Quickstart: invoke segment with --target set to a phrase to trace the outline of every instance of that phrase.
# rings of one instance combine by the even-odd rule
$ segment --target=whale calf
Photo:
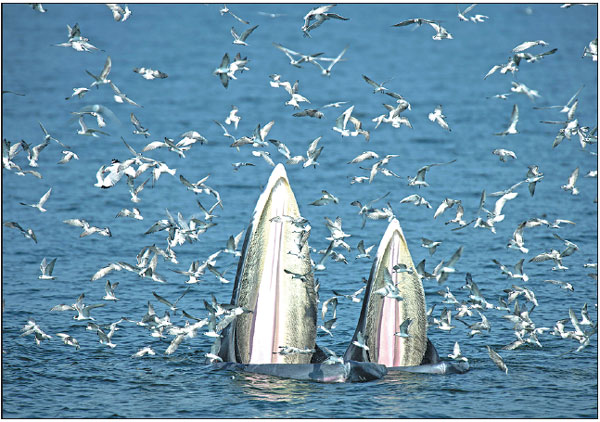
[[[424,294],[422,285],[416,274],[408,248],[398,221],[393,219],[382,239],[371,272],[357,327],[352,340],[356,340],[359,333],[365,338],[370,351],[355,346],[352,341],[345,354],[343,363],[331,363],[316,344],[317,300],[307,239],[310,228],[302,217],[283,165],[279,163],[274,169],[264,190],[258,200],[245,236],[230,303],[250,311],[240,315],[223,330],[220,349],[217,354],[223,361],[211,363],[218,368],[320,382],[363,382],[381,378],[390,370],[402,370],[410,372],[439,373],[464,372],[467,368],[441,361],[435,349],[427,337]],[[385,271],[390,271],[396,264],[403,264],[413,272],[393,272],[391,278],[401,293],[402,301],[372,293],[385,285]],[[407,337],[403,338],[393,335],[405,318],[411,318]],[[295,352],[284,353],[287,349]]]

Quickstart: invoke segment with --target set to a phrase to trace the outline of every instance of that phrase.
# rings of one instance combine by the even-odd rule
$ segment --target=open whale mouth
[[[351,343],[345,355],[345,359],[367,360],[391,367],[412,366],[421,364],[427,348],[425,297],[423,287],[417,275],[408,247],[398,220],[392,219],[380,243],[365,294],[362,310],[353,340],[355,340],[359,331],[365,339],[369,352],[365,354]],[[408,319],[412,320],[407,329],[407,336],[398,336],[400,325]]]
[[[234,342],[228,347],[234,349],[236,362],[257,364],[276,363],[310,363],[312,352],[281,354],[282,349],[291,348],[305,351],[315,348],[316,330],[316,296],[307,241],[301,242],[303,228],[293,223],[301,217],[283,165],[279,164],[273,171],[266,187],[258,200],[251,223],[247,231],[235,281],[232,303],[253,311],[238,317],[233,327],[227,332],[228,340]]]

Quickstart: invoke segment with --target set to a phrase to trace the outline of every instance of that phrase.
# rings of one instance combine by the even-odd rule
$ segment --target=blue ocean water
[[[582,85],[574,118],[591,129],[597,126],[597,63],[581,53],[597,35],[597,7],[530,4],[478,5],[469,13],[489,16],[483,23],[459,22],[455,4],[338,5],[331,10],[350,20],[330,20],[302,37],[303,16],[315,5],[231,4],[232,12],[259,27],[247,38],[248,46],[232,45],[231,26],[239,33],[248,27],[214,4],[131,5],[132,16],[124,22],[116,22],[105,5],[48,4],[43,15],[26,5],[2,4],[3,89],[26,95],[2,94],[3,139],[36,145],[44,141],[39,122],[80,157],[59,166],[62,148],[52,141],[39,155],[40,179],[2,169],[2,219],[35,230],[37,244],[4,225],[2,232],[2,417],[231,417],[329,417],[597,417],[598,365],[597,335],[592,335],[589,346],[576,353],[579,342],[550,335],[554,323],[587,305],[591,319],[597,321],[597,280],[587,275],[598,271],[583,265],[597,262],[597,178],[583,177],[597,167],[596,143],[582,148],[576,135],[551,148],[561,125],[539,122],[566,120],[559,110],[532,107],[565,104]],[[516,339],[506,311],[486,309],[492,330],[470,337],[467,326],[455,320],[449,333],[430,326],[428,335],[444,358],[458,341],[472,368],[468,374],[444,376],[393,374],[371,383],[329,385],[212,370],[203,363],[213,341],[202,335],[184,341],[173,355],[163,354],[172,337],[157,340],[141,327],[123,322],[113,337],[114,349],[99,344],[97,335],[68,312],[49,312],[54,305],[73,302],[83,292],[86,304],[101,303],[106,279],[120,284],[115,293],[121,300],[91,311],[99,324],[109,324],[124,316],[140,320],[150,301],[160,316],[167,309],[152,296],[153,291],[173,301],[186,290],[185,276],[174,273],[226,246],[227,239],[245,229],[272,168],[247,145],[236,151],[213,120],[223,122],[234,104],[242,118],[237,129],[227,126],[237,139],[272,120],[276,121],[267,137],[285,142],[294,155],[304,154],[311,141],[320,136],[323,149],[317,168],[285,165],[301,211],[313,227],[308,244],[318,250],[328,246],[324,217],[341,217],[353,251],[344,253],[348,264],[327,261],[327,270],[319,275],[321,302],[335,290],[350,294],[361,287],[373,261],[355,259],[358,241],[377,246],[386,227],[386,220],[363,222],[351,201],[367,202],[390,192],[376,207],[389,201],[404,230],[415,264],[425,258],[428,272],[460,246],[465,247],[455,271],[442,286],[430,279],[423,280],[428,307],[435,305],[434,317],[447,307],[438,291],[449,287],[459,301],[468,300],[468,291],[461,289],[468,271],[488,301],[496,305],[513,283],[534,290],[538,305],[530,314],[537,327],[551,328],[538,336],[543,348],[529,344],[510,351],[500,349]],[[159,259],[157,271],[168,279],[163,285],[123,270],[91,283],[91,275],[110,262],[134,262],[143,246],[167,247],[166,232],[144,234],[152,224],[170,214],[203,218],[195,199],[207,207],[215,201],[211,195],[193,195],[179,180],[180,175],[193,182],[210,175],[206,183],[220,193],[224,208],[215,208],[215,223],[196,242],[175,246],[178,264]],[[143,153],[176,169],[175,177],[164,173],[152,187],[149,181],[134,205],[124,179],[111,189],[94,188],[96,171],[116,158],[122,161],[132,156],[120,139],[121,135],[138,152],[150,141],[179,137],[188,130],[198,130],[209,142],[195,145],[181,158],[163,148]],[[455,216],[455,208],[433,220],[434,209],[447,197],[462,200],[467,222],[476,216],[482,189],[489,193],[505,189],[525,178],[529,165],[538,165],[544,176],[531,197],[524,183],[504,208],[505,220],[496,224],[496,233],[471,226],[454,232],[444,222]],[[229,302],[233,284],[221,284],[209,271],[178,304],[193,316],[206,317],[203,299]],[[340,299],[334,337],[320,336],[317,342],[342,355],[352,335],[362,304]],[[372,91],[363,73],[406,98],[412,107],[404,112],[414,127],[375,126],[372,118],[387,112],[382,103],[395,104],[392,98]],[[277,73],[285,81],[299,81],[299,93],[311,100],[308,109],[346,100],[342,108],[323,108],[324,118],[294,117],[286,91],[269,87],[269,75]],[[82,137],[72,113],[95,103],[112,109],[119,121],[107,120],[108,136]],[[84,71],[99,75],[108,55],[113,60],[109,78],[141,107],[114,103],[109,85],[91,89],[82,99],[65,100],[75,87],[88,87],[92,80]],[[527,52],[557,51],[532,64],[521,60],[518,72],[485,76],[494,65],[506,63],[516,45],[536,39],[548,42]],[[365,150],[398,155],[386,166],[400,178],[377,175],[372,183],[350,184],[351,176],[366,176],[373,160],[358,165],[346,163]],[[327,77],[310,63],[296,69],[273,42],[303,53],[335,57],[348,45],[348,51]],[[527,254],[505,247],[519,223],[534,217],[571,220],[577,224],[524,229]],[[212,73],[225,53],[247,57],[249,70],[237,74],[226,90]],[[336,119],[350,104],[371,138],[343,137],[332,129]],[[563,259],[568,271],[552,271],[553,262],[528,262],[536,254],[565,247],[554,233],[577,244],[579,250]],[[102,51],[84,52],[52,45],[68,40],[66,26],[79,24],[82,35]],[[109,226],[113,237],[79,237],[80,229],[61,222],[80,217],[99,227]],[[430,25],[391,27],[398,22],[417,17],[438,20],[454,38],[436,41]],[[523,257],[529,282],[505,278],[492,259],[511,267]],[[406,179],[424,165],[457,160],[452,164],[429,169],[425,188],[408,187]],[[31,336],[19,336],[29,317],[53,338],[37,346]],[[237,258],[222,253],[216,267],[233,280]],[[38,280],[42,258],[57,258],[53,280]],[[507,128],[514,103],[519,107],[518,135],[494,136]],[[167,79],[146,80],[131,70],[142,66],[167,72]],[[441,103],[451,132],[429,121],[427,116]],[[132,134],[129,113],[133,112],[152,135],[148,139]],[[340,203],[319,207],[309,206],[325,189],[338,197]],[[580,169],[576,197],[561,189],[576,166]],[[414,192],[426,197],[433,209],[398,202]],[[506,375],[489,359],[486,344],[499,352],[509,369]],[[509,90],[513,80],[539,92],[536,100]],[[52,186],[45,214],[19,203],[35,203]],[[81,350],[61,344],[55,333],[66,332],[79,340]],[[120,209],[138,207],[145,219],[115,218]],[[490,152],[498,147],[513,150],[518,158],[503,162]],[[443,242],[433,256],[420,246],[423,237]],[[131,358],[142,346],[152,346],[157,355]],[[549,279],[571,282],[574,292],[543,281]],[[287,160],[271,145],[266,149],[275,163]],[[29,169],[24,151],[13,160],[24,169]],[[256,165],[233,171],[233,162],[251,162]],[[186,320],[178,313],[170,319],[181,327]],[[487,97],[510,92],[506,100]],[[463,321],[477,323],[477,313]],[[486,209],[497,199],[487,196]],[[519,304],[532,307],[521,295]]]

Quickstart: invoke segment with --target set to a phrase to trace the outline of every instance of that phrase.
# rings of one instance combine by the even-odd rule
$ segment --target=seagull
[[[425,238],[421,237],[422,242],[421,246],[429,250],[430,255],[434,254],[437,248],[443,242],[439,241],[433,241],[429,239]]]
[[[112,82],[108,82],[112,88],[114,92],[113,98],[115,102],[120,103],[126,102],[130,104],[139,107],[143,107],[134,101],[129,98],[128,98],[126,94],[121,92],[117,86]]]
[[[132,12],[131,11],[128,7],[128,5],[125,5],[125,9],[117,4],[106,4],[106,5],[111,11],[113,15],[114,20],[118,22],[123,22],[127,20],[130,16]]]
[[[314,29],[321,25],[325,21],[330,19],[347,20],[349,19],[328,11],[336,5],[334,4],[325,6],[321,6],[311,9],[304,17],[304,23],[301,29],[305,37],[310,37],[309,32]]]
[[[46,334],[38,325],[33,318],[29,318],[27,324],[21,329],[22,332],[21,336],[26,336],[34,333],[36,344],[39,346],[43,340],[52,338],[51,336]]]
[[[560,254],[562,258],[563,257],[572,255],[575,251],[579,250],[578,246],[572,242],[566,239],[564,239],[558,235],[554,233],[553,232],[553,236],[564,243],[566,247],[566,249]]]
[[[392,278],[390,272],[385,272],[384,274],[385,286],[377,290],[373,291],[373,293],[378,295],[392,299],[396,299],[398,301],[402,301],[404,300],[400,293],[400,291],[395,284],[393,284]]]
[[[444,129],[451,131],[447,123],[444,119],[446,118],[446,116],[442,114],[442,107],[443,106],[439,105],[435,107],[434,112],[430,113],[429,113],[428,117],[430,121],[434,122],[441,126]]]
[[[588,46],[585,46],[582,58],[587,57],[591,57],[594,62],[597,62],[598,58],[598,40],[596,37],[595,39],[589,42]]]
[[[87,306],[83,304],[83,300],[85,296],[83,292],[74,304],[68,305],[63,304],[57,305],[50,309],[50,311],[61,311],[74,310],[78,312],[78,315],[74,316],[73,319],[80,320],[90,320],[94,321],[95,319],[92,317],[90,315],[91,310],[96,308],[105,306],[104,303],[89,305]]]
[[[316,118],[320,119],[324,117],[323,113],[316,109],[304,109],[303,111],[297,112],[292,115],[295,117],[302,117],[307,116]]]
[[[529,277],[523,272],[523,267],[524,259],[519,260],[514,267],[514,271],[509,270],[506,266],[502,264],[496,259],[491,260],[497,265],[498,265],[503,274],[506,274],[510,278],[514,278],[521,279],[525,282],[529,281]]]
[[[499,133],[495,133],[495,135],[504,136],[510,134],[517,134],[518,132],[516,128],[517,123],[519,118],[519,113],[517,104],[514,104],[510,119],[510,123],[508,128],[504,131]]]
[[[391,81],[391,79],[381,83],[380,84],[374,81],[365,75],[363,74],[362,76],[365,81],[374,88],[373,94],[374,93],[385,93],[386,90],[389,90],[383,85],[386,83]]]
[[[317,199],[308,205],[321,206],[326,205],[332,202],[336,204],[339,202],[339,199],[325,190],[321,190],[322,194],[321,198]]]
[[[150,136],[150,134],[147,129],[143,127],[137,117],[135,116],[133,112],[130,115],[130,120],[134,127],[133,134],[139,135],[143,135],[146,138]]]
[[[101,229],[97,227],[90,225],[86,220],[80,219],[68,219],[63,221],[63,223],[83,228],[83,232],[80,235],[80,237],[84,237],[92,234],[97,233],[101,235],[110,237],[112,235],[108,227]]]
[[[317,148],[319,140],[323,137],[319,136],[319,137],[313,140],[309,146],[306,152],[307,159],[303,164],[303,169],[311,165],[315,168],[319,163],[315,160],[317,160],[324,147],[322,146]]]
[[[370,259],[371,257],[370,253],[372,249],[373,249],[375,245],[371,245],[370,247],[366,248],[365,248],[364,244],[364,240],[361,239],[358,244],[357,247],[358,253],[354,260],[364,258]]]
[[[246,46],[248,45],[245,41],[247,38],[259,25],[255,26],[245,30],[241,35],[238,35],[233,26],[232,26],[231,30],[231,34],[234,38],[233,44],[241,45]]]
[[[399,327],[399,331],[394,333],[394,335],[398,337],[405,338],[411,337],[408,333],[408,328],[412,322],[411,318],[407,318],[401,323]]]
[[[154,350],[151,347],[147,346],[143,348],[142,348],[137,352],[131,356],[133,358],[142,357],[146,355],[154,355],[156,354]]]
[[[106,60],[105,64],[100,74],[97,76],[93,74],[87,70],[85,70],[87,74],[91,76],[95,80],[91,83],[90,87],[96,86],[97,89],[101,84],[107,84],[111,82],[108,78],[109,72],[110,74],[112,62],[109,55]]]
[[[116,297],[114,292],[117,287],[119,284],[119,282],[115,282],[111,284],[109,280],[108,279],[105,286],[105,290],[106,294],[102,299],[104,300],[111,301],[117,301],[120,300]]]
[[[451,320],[452,316],[451,311],[446,308],[445,307],[441,313],[440,319],[434,318],[433,319],[434,324],[436,324],[437,328],[438,328],[444,331],[450,331],[456,327],[451,325]]]
[[[579,190],[575,187],[575,184],[579,174],[579,167],[577,167],[571,174],[569,177],[567,184],[561,186],[562,189],[566,191],[571,191],[571,195],[575,195],[579,194]]]
[[[107,189],[112,187],[116,185],[120,180],[125,173],[125,171],[131,171],[131,167],[128,166],[127,163],[122,163],[115,159],[113,159],[111,165],[107,167],[102,165],[97,172],[96,175],[97,182],[93,185],[96,187],[99,187],[103,189]]]
[[[447,355],[452,359],[467,362],[468,360],[469,359],[462,355],[460,347],[458,343],[459,342],[455,342],[453,350],[453,353]]]
[[[37,239],[32,229],[30,228],[26,230],[21,227],[17,222],[4,222],[3,225],[7,227],[19,229],[23,235],[27,238],[31,239],[36,243],[37,243]]]
[[[352,164],[359,163],[366,160],[371,159],[378,159],[380,158],[378,154],[372,151],[365,151],[347,163],[348,164]]]
[[[137,220],[143,220],[143,217],[140,212],[139,209],[134,207],[131,211],[130,209],[124,208],[120,211],[119,211],[115,217],[129,217],[133,218]]]
[[[73,93],[71,96],[67,97],[65,97],[65,100],[68,100],[76,96],[81,99],[89,90],[88,88],[83,87],[79,87],[77,88],[73,88]]]
[[[323,76],[330,76],[331,74],[331,70],[335,64],[342,60],[342,57],[345,53],[349,47],[350,46],[346,46],[339,54],[336,58],[320,58],[322,57],[317,58],[314,62],[321,70]],[[322,67],[319,63],[318,60],[331,62],[327,68]]]
[[[323,54],[322,52],[308,55],[303,54],[290,49],[285,47],[280,44],[273,42],[273,45],[284,53],[290,60],[290,64],[296,67],[301,68],[300,64],[305,62],[308,63],[312,63],[318,66],[318,64],[315,59]],[[287,86],[282,82],[278,82],[280,75],[275,74],[270,76],[276,80],[270,83],[272,87]],[[292,56],[300,56],[299,60]],[[289,85],[289,82],[284,83]]]
[[[238,107],[234,105],[232,105],[232,109],[229,114],[227,118],[225,120],[225,124],[229,125],[233,123],[236,130],[237,130],[239,121],[241,120],[241,117],[237,115],[238,111]]]
[[[221,16],[225,14],[226,13],[228,13],[233,17],[242,23],[247,24],[249,24],[250,23],[242,19],[236,15],[228,8],[226,4],[223,4],[223,8],[219,10]]]
[[[512,151],[505,149],[500,149],[494,149],[491,153],[498,156],[501,162],[507,162],[508,158],[516,159],[517,158],[516,154]]]
[[[42,143],[32,147],[24,141],[22,139],[21,144],[23,149],[27,151],[29,163],[30,167],[39,167],[37,162],[42,151],[44,149],[48,146],[50,141],[46,140]]]
[[[52,274],[56,260],[58,258],[54,258],[50,263],[47,263],[46,258],[44,257],[40,265],[40,267],[41,275],[37,277],[40,279],[49,280],[54,280],[55,278]]]
[[[65,150],[63,152],[62,150],[63,157],[56,163],[60,164],[64,164],[72,160],[72,159],[79,160],[79,158],[77,154],[71,151]]]
[[[80,350],[80,346],[77,340],[73,337],[67,334],[63,333],[57,333],[56,335],[61,338],[64,344],[67,345],[74,346],[76,350]]]
[[[553,249],[549,252],[545,252],[538,255],[530,259],[529,262],[540,262],[548,260],[553,260],[557,266],[552,268],[553,271],[558,270],[565,270],[569,268],[562,265],[562,257],[559,251]]]
[[[520,44],[513,48],[512,52],[515,53],[521,52],[526,50],[532,47],[540,45],[542,46],[546,46],[549,44],[542,40],[537,40],[535,41],[527,41]]]
[[[81,129],[76,132],[80,135],[86,136],[99,137],[98,134],[106,135],[108,136],[109,134],[103,131],[97,129],[89,128],[88,128],[85,123],[82,114],[79,118],[79,124],[81,128]]]
[[[512,84],[511,91],[515,93],[522,93],[526,95],[532,101],[536,100],[534,99],[536,98],[540,98],[540,96],[537,90],[535,90],[531,89],[524,84],[522,83],[518,83],[512,80]]]
[[[163,79],[168,77],[169,76],[165,73],[158,70],[154,70],[149,68],[141,67],[137,68],[137,67],[133,69],[133,72],[140,74],[144,79],[151,80],[159,78],[159,79]]]
[[[45,203],[48,199],[51,193],[52,189],[51,187],[40,199],[37,204],[26,204],[22,202],[20,202],[21,205],[28,206],[38,209],[41,212],[46,212],[47,210],[43,207]]]
[[[222,251],[222,252],[231,254],[237,257],[241,256],[241,252],[237,250],[240,241],[244,232],[244,230],[243,230],[235,236],[230,236],[226,244],[226,246]]]
[[[41,13],[45,13],[46,11],[41,3],[34,3],[29,5],[33,6],[32,7],[32,9]]]
[[[60,146],[64,148],[68,149],[71,148],[65,145],[57,139],[51,136],[49,133],[42,124],[41,122],[38,122],[44,134],[44,140],[47,141],[53,140],[53,141],[57,142]]]
[[[456,204],[461,205],[461,200],[457,200],[449,198],[445,198],[440,204],[436,210],[433,218],[435,219],[440,215],[444,213],[447,209],[451,208]],[[409,179],[409,186],[410,184],[410,177]]]
[[[357,334],[357,339],[352,342],[354,345],[362,349],[366,351],[370,350],[366,343],[365,339],[362,333],[362,332],[359,331]]]
[[[417,186],[421,187],[422,186],[426,187],[429,186],[425,180],[426,173],[431,167],[436,166],[444,165],[453,163],[457,160],[455,159],[448,162],[442,163],[435,163],[421,167],[418,171],[416,176],[414,178],[408,177],[408,186]]]
[[[81,36],[80,29],[77,22],[72,29],[68,24],[67,27],[69,37],[68,41],[64,43],[54,44],[55,46],[66,47],[70,47],[78,51],[87,51],[98,50],[98,48],[89,43],[87,38]]]
[[[488,353],[493,362],[503,371],[508,374],[508,369],[501,357],[498,353],[493,350],[490,346],[486,345],[487,350],[488,348]]]
[[[574,289],[571,283],[566,282],[557,280],[544,280],[542,281],[557,285],[561,288],[567,290],[574,291]]]
[[[427,200],[421,196],[417,194],[413,194],[406,197],[400,200],[400,203],[411,203],[417,206],[424,205],[428,208],[433,208]]]
[[[155,292],[153,291],[152,293],[157,300],[162,303],[169,307],[170,310],[175,314],[178,308],[176,306],[179,301],[182,298],[190,291],[191,287],[188,287],[178,299],[173,302],[171,302],[159,295]]]

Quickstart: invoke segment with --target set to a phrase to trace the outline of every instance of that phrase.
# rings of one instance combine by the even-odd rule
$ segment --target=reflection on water
[[[249,398],[257,400],[265,400],[271,402],[287,402],[295,404],[300,403],[304,403],[309,395],[315,394],[320,389],[317,383],[280,378],[267,375],[235,372],[233,385],[238,388]]]

